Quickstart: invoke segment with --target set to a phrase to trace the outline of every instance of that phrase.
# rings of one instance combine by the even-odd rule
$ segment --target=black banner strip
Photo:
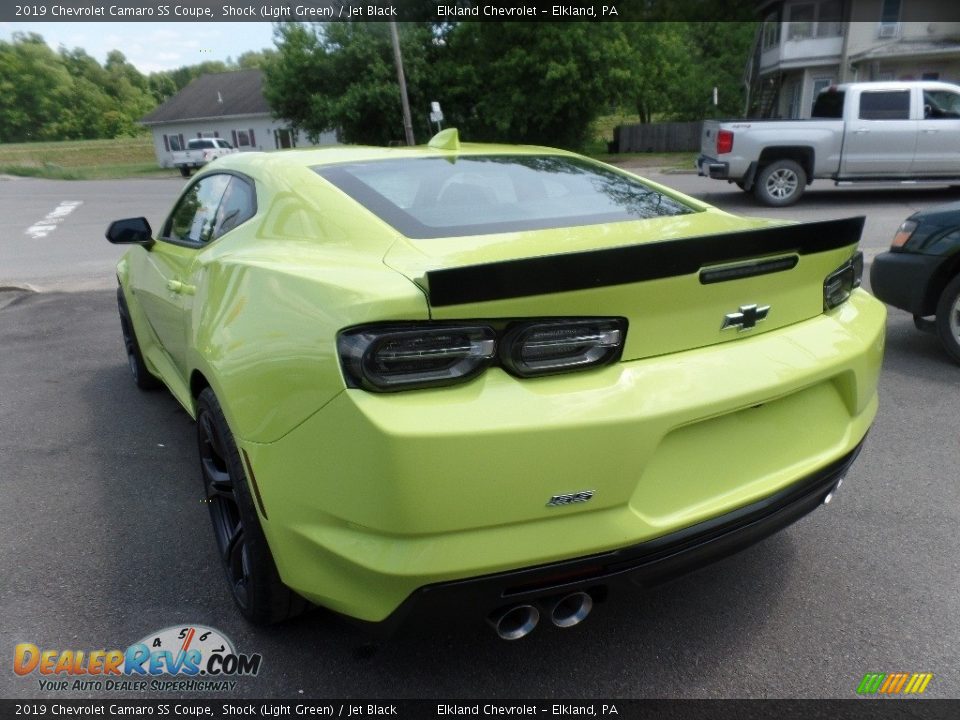
[[[436,700],[380,699],[303,699],[299,700],[232,697],[225,699],[184,699],[175,694],[163,698],[135,699],[71,699],[55,695],[21,700],[0,700],[1,717],[90,717],[143,716],[231,718],[324,717],[352,718],[387,717],[415,720],[457,717],[565,718],[604,717],[620,720],[798,720],[953,720],[960,712],[960,701],[898,694],[857,698],[851,688],[850,699],[798,700],[644,700],[614,698],[564,699],[440,699]],[[850,670],[849,687],[854,688],[861,669]]]
[[[860,216],[843,219],[796,224],[605,249],[544,256],[432,271],[427,272],[428,293],[431,306],[437,307],[586,289],[694,274],[706,265],[736,261],[791,252],[807,255],[854,245],[859,242],[866,217]]]

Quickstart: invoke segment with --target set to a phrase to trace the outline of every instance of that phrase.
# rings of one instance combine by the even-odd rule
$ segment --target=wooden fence
[[[673,122],[669,123],[658,123],[623,125],[614,128],[614,140],[610,148],[612,152],[686,152],[699,150],[702,122]]]

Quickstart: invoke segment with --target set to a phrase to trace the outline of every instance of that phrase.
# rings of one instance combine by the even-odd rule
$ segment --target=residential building
[[[747,65],[745,83],[748,89],[747,116],[755,117],[809,118],[816,95],[825,88],[842,82],[929,79],[960,83],[960,22],[935,20],[944,15],[943,0],[765,0],[757,5],[761,20],[753,53]]]
[[[296,147],[337,144],[335,132],[324,132],[317,143],[311,142],[304,134],[291,129],[289,122],[275,119],[263,94],[263,73],[257,69],[201,75],[139,121],[152,129],[155,152],[161,167],[173,167],[173,152],[184,149],[189,138],[206,137],[224,138],[241,151],[260,151]]]

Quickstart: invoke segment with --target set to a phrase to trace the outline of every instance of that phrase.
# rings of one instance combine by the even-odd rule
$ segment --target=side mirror
[[[112,244],[139,244],[147,246],[153,245],[152,230],[148,221],[143,217],[138,217],[118,220],[111,223],[105,234],[106,239]]]

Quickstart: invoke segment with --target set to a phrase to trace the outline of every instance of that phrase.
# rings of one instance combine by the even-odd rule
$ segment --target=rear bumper
[[[931,281],[944,261],[944,257],[902,252],[887,252],[877,255],[872,264],[870,277],[871,291],[882,301],[917,316],[925,316],[934,314],[936,307],[936,297],[928,299],[928,288]]]
[[[786,527],[819,507],[843,478],[863,447],[863,440],[854,449],[836,461],[767,498],[740,509],[656,539],[610,552],[568,561],[464,580],[422,587],[412,594],[384,622],[367,624],[375,632],[390,633],[403,624],[434,623],[447,617],[482,617],[502,607],[531,603],[581,590],[602,598],[614,586],[650,587],[670,580],[740,551]]]
[[[868,431],[877,409],[876,387],[882,359],[885,307],[866,293],[857,290],[845,305],[821,316],[734,342],[613,365],[588,372],[519,381],[495,369],[462,386],[387,395],[346,390],[282,439],[265,445],[237,439],[249,456],[266,512],[262,524],[283,581],[314,602],[359,619],[376,622],[390,619],[412,597],[429,588],[550,566],[550,572],[575,558],[632,558],[681,538],[753,513],[783,493],[852,455]],[[590,502],[548,508],[551,495],[595,490]],[[478,600],[479,606],[505,604],[495,587]],[[729,542],[718,538],[713,548],[698,554],[706,561]],[[664,558],[650,577],[670,569],[675,561]],[[829,476],[815,491],[828,492]]]
[[[725,179],[729,178],[729,164],[725,162],[721,162],[705,155],[700,155],[695,163],[700,176],[706,176],[715,179]]]

